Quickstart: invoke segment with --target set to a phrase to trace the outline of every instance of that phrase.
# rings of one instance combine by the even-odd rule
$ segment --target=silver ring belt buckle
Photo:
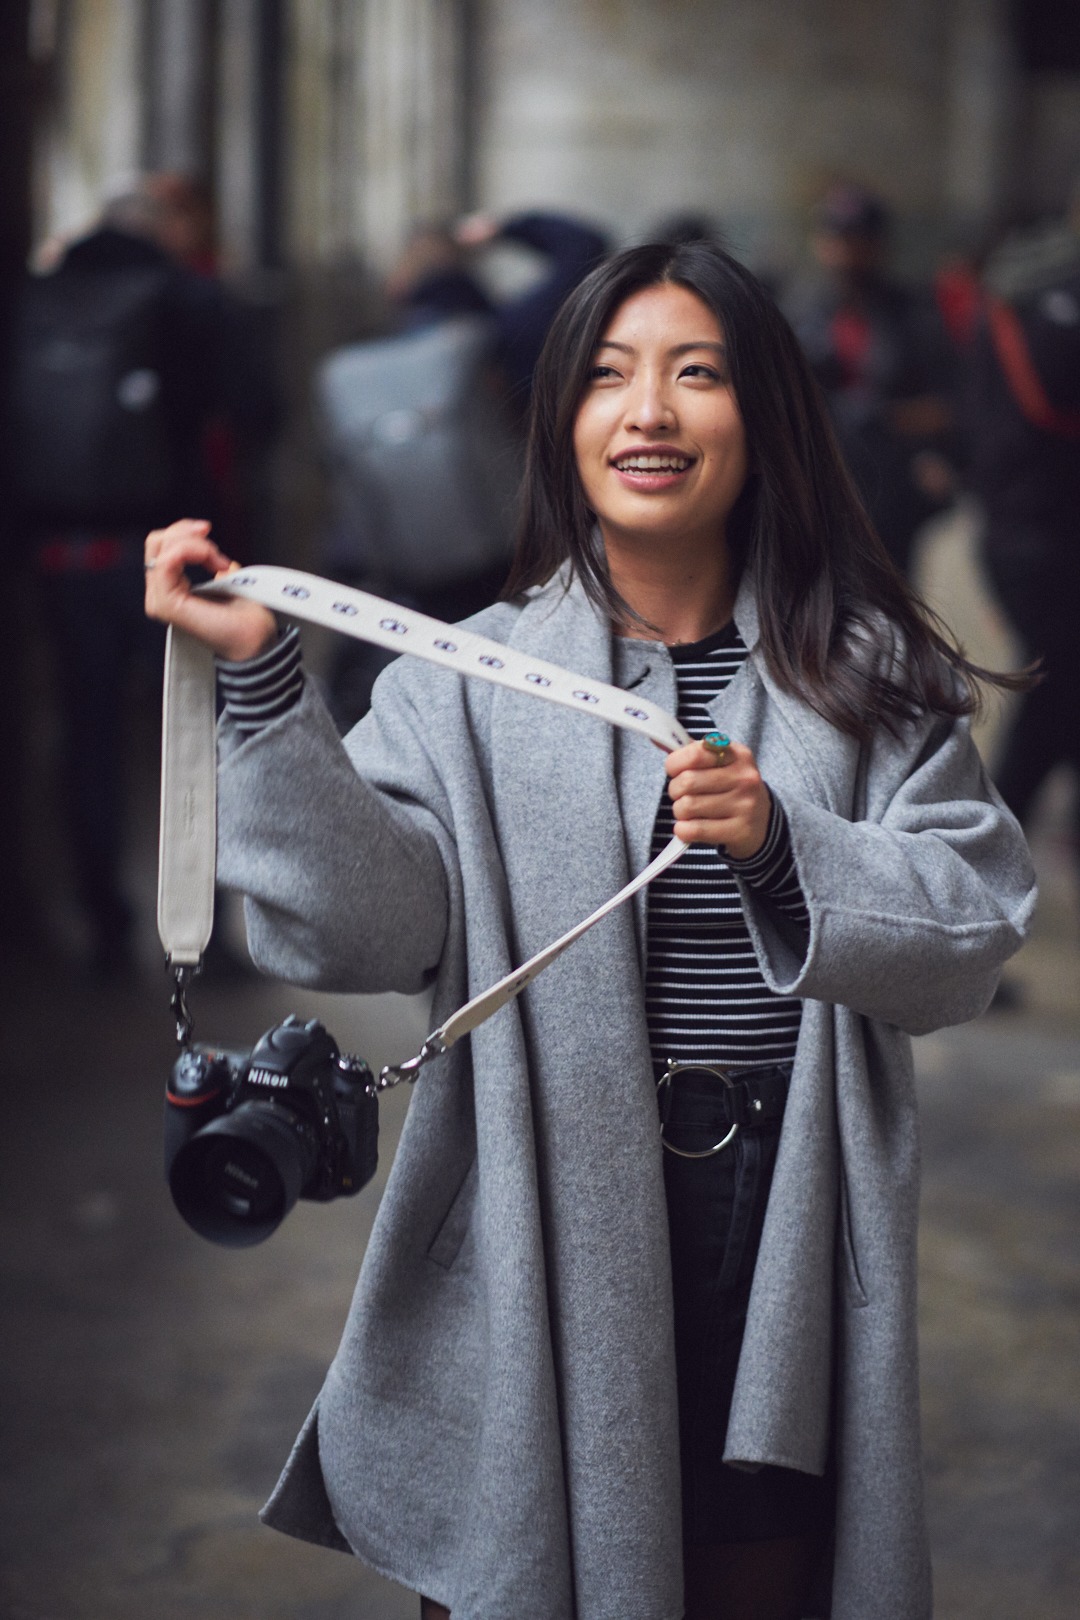
[[[735,1089],[735,1082],[727,1071],[715,1065],[685,1061],[680,1062],[672,1059],[657,1084],[657,1093],[660,1098],[666,1086],[668,1099],[672,1094],[672,1083],[679,1074],[689,1071],[703,1072],[714,1076],[732,1093]],[[735,1119],[723,1138],[707,1149],[691,1151],[674,1146],[664,1134],[666,1123],[665,1111],[661,1106],[661,1143],[666,1150],[686,1159],[701,1159],[715,1155],[732,1143],[739,1130],[739,1121]]]

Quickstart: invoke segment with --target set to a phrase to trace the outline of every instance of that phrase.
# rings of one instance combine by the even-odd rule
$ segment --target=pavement
[[[408,1098],[404,1089],[383,1099],[381,1171],[359,1197],[327,1206],[300,1204],[270,1241],[249,1251],[222,1250],[194,1236],[175,1214],[160,1172],[162,1087],[174,1053],[166,987],[152,935],[153,812],[146,783],[137,787],[131,878],[143,918],[137,973],[108,988],[87,983],[63,948],[22,954],[0,982],[4,1124],[0,1146],[0,1281],[3,1287],[0,1620],[416,1620],[416,1599],[345,1556],[308,1547],[259,1526],[257,1517],[335,1349]],[[1019,1005],[915,1042],[926,1147],[920,1280],[925,1449],[939,1620],[1075,1620],[1080,1610],[1080,902],[1067,826],[1072,783],[1052,783],[1032,838],[1043,890],[1033,938],[1009,971]],[[424,999],[319,997],[248,977],[195,992],[196,1033],[243,1045],[290,1010],[323,1017],[344,1047],[379,1062],[413,1053],[427,1028]],[[42,906],[65,944],[62,872],[43,864]],[[950,532],[932,554],[940,577],[964,573],[967,542]],[[49,814],[43,803],[38,835],[50,848]]]

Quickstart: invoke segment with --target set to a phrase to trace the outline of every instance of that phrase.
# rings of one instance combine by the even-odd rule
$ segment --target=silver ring
[[[703,1071],[715,1076],[730,1090],[735,1090],[735,1083],[725,1070],[715,1065],[690,1062],[679,1062],[672,1059],[657,1084],[658,1095],[665,1086],[669,1086],[676,1075],[691,1070]],[[739,1130],[739,1121],[734,1122],[723,1138],[708,1149],[693,1151],[677,1148],[664,1136],[665,1120],[661,1117],[661,1143],[665,1149],[685,1159],[701,1159],[712,1156],[726,1148],[733,1141]]]
[[[144,572],[150,572],[155,568],[157,564],[156,558],[151,558],[153,559],[144,560]]]

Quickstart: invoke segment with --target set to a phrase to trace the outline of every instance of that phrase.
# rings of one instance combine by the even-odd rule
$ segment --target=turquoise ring
[[[705,746],[720,756],[719,763],[726,763],[726,756],[731,740],[725,733],[714,731],[707,734],[702,740]]]

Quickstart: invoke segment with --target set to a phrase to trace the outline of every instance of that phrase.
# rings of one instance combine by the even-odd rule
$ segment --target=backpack
[[[27,281],[14,313],[7,386],[7,448],[13,496],[24,515],[33,521],[72,525],[144,523],[169,510],[176,482],[175,435],[170,421],[165,343],[166,296],[170,281],[168,269],[137,267],[35,276]]]
[[[330,562],[340,570],[404,592],[442,586],[490,568],[510,555],[513,506],[520,475],[520,446],[489,374],[493,326],[485,316],[464,316],[400,336],[351,345],[333,351],[316,367],[315,396],[322,441],[336,499],[340,538]]]
[[[1071,231],[1053,228],[1011,240],[986,267],[984,302],[987,327],[996,359],[1016,406],[1029,425],[1052,437],[1080,442],[1080,239]]]

